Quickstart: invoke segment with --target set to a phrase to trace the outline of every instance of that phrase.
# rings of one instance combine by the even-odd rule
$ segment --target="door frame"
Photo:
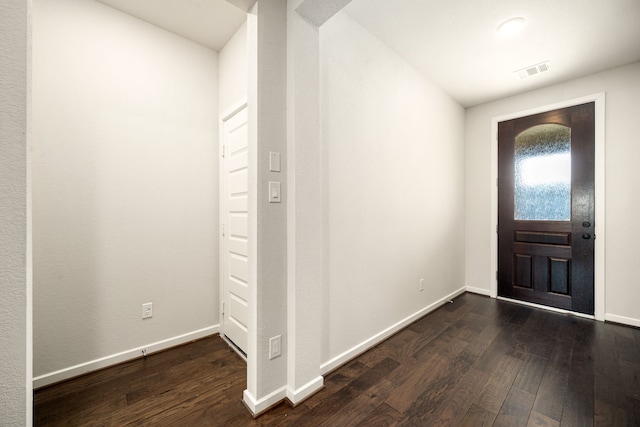
[[[223,232],[225,206],[224,199],[226,181],[224,165],[225,160],[223,148],[225,140],[224,136],[224,123],[230,119],[243,109],[248,108],[248,101],[246,97],[232,104],[233,105],[219,115],[218,128],[219,137],[218,140],[218,178],[219,182],[218,197],[218,237],[219,241],[218,245],[219,257],[218,263],[219,275],[219,282],[218,286],[219,294],[219,304],[218,308],[219,326],[219,334],[221,338],[229,344],[232,349],[246,361],[247,357],[225,336],[224,323],[223,306],[225,299],[224,269],[223,267],[225,246]]]
[[[577,315],[603,321],[605,320],[605,190],[605,92],[594,94],[503,115],[492,118],[491,129],[491,202],[491,258],[490,297],[504,299],[498,296],[498,281],[496,276],[498,269],[498,236],[497,231],[498,221],[498,123],[503,121],[591,102],[595,102],[595,227],[594,232],[595,238],[594,269],[594,316],[571,312]],[[524,304],[531,305],[565,313],[570,311],[529,303]]]

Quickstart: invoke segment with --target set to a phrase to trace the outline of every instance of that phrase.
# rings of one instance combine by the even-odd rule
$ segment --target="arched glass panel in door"
[[[563,125],[546,123],[534,126],[527,129],[515,137],[514,152],[514,220],[551,221],[571,221],[571,128]]]

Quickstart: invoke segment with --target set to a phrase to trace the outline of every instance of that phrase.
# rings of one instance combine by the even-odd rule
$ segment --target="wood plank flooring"
[[[451,303],[433,312],[369,351],[326,376],[324,389],[295,408],[282,403],[254,421],[240,401],[246,384],[245,364],[220,337],[216,336],[100,371],[35,392],[35,426],[46,426],[396,426],[640,426],[640,330],[526,307],[471,294],[464,294]]]

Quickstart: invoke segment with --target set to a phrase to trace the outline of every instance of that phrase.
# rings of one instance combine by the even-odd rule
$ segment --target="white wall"
[[[254,377],[256,384],[249,384],[248,391],[256,400],[267,396],[286,384],[287,360],[286,352],[287,330],[287,197],[281,197],[281,203],[268,203],[268,181],[281,181],[281,195],[287,193],[287,170],[284,166],[279,173],[269,171],[269,151],[282,153],[281,164],[286,165],[287,134],[286,129],[287,112],[286,95],[286,0],[268,0],[259,3],[254,28],[256,45],[250,54],[255,56],[249,63],[254,83],[250,83],[249,120],[250,134],[249,159],[253,172],[249,172],[250,191],[250,212],[256,213],[254,218],[249,218],[249,244],[256,252],[250,252],[250,267],[249,276],[255,286],[251,293],[249,304],[253,304],[249,318],[249,347],[248,378]],[[269,338],[281,334],[283,343],[282,356],[269,360]]]
[[[3,2],[0,14],[0,26],[2,33],[0,40],[0,246],[0,350],[1,354],[0,373],[0,426],[13,426],[32,425],[31,407],[32,397],[30,382],[31,374],[30,291],[28,264],[30,258],[28,242],[30,230],[28,208],[29,193],[27,181],[28,92],[30,85],[28,65],[30,36],[28,22],[29,1],[11,0]]]
[[[340,13],[320,28],[321,78],[321,111],[323,147],[323,171],[328,217],[325,239],[327,258],[323,321],[323,363],[358,346],[391,326],[464,287],[463,259],[464,255],[464,109],[395,53],[359,26],[344,13]],[[419,292],[420,278],[425,280],[425,291]]]
[[[218,264],[217,53],[90,0],[36,0],[34,7],[34,240],[34,375],[44,377],[43,383],[60,378],[52,372],[73,368],[71,374],[81,373],[83,364],[104,358],[117,363],[120,351],[137,357],[142,346],[159,347],[164,340],[179,339],[215,332],[219,316]],[[141,303],[154,302],[154,318],[141,321]]]
[[[321,15],[324,20],[340,10],[342,6],[322,0],[288,0],[287,5],[287,167],[288,174],[287,249],[288,254],[287,301],[287,358],[287,397],[294,405],[322,388],[324,380],[321,374],[321,334],[323,270],[322,240],[324,211],[321,195],[321,159],[320,104],[319,100],[320,82],[319,22],[316,18]],[[313,4],[312,10],[301,12]]]
[[[240,101],[247,99],[248,79],[247,34],[247,22],[243,24],[219,53],[218,60],[218,107],[220,114],[224,114],[228,110],[233,107]]]
[[[494,117],[560,102],[600,92],[606,92],[605,123],[605,196],[606,224],[595,224],[601,230],[606,229],[605,256],[605,317],[609,320],[640,326],[640,289],[634,265],[640,255],[640,247],[632,240],[636,215],[640,208],[640,195],[637,184],[640,180],[640,170],[637,166],[637,160],[640,156],[640,147],[638,143],[637,120],[640,115],[640,62],[561,84],[468,109],[466,116],[465,156],[466,160],[466,204],[465,221],[466,225],[465,272],[467,286],[488,293],[491,285],[492,269],[489,250],[491,241],[495,236],[495,230],[491,230],[491,190],[495,183],[491,178],[491,122]]]

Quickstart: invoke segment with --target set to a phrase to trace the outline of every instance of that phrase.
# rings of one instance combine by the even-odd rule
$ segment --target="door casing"
[[[605,219],[605,92],[595,94],[499,116],[492,119],[491,130],[491,234],[491,258],[490,295],[493,299],[498,297],[498,282],[496,276],[498,268],[498,236],[497,232],[498,220],[498,123],[504,121],[553,110],[591,102],[595,102],[595,227],[594,279],[594,316],[577,314],[585,317],[594,318],[601,321],[605,321],[605,265],[604,261],[605,235],[606,224]],[[565,312],[564,310],[547,307],[543,307],[551,310]],[[526,302],[527,305],[535,305]]]

